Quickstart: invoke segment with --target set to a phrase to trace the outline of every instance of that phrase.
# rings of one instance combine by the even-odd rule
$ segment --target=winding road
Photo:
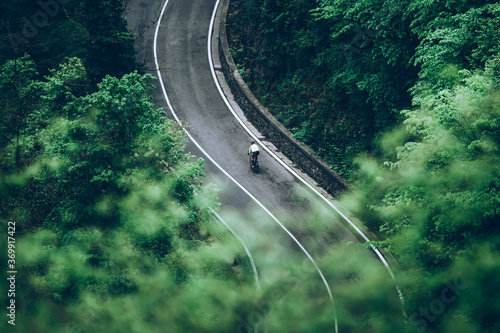
[[[129,0],[126,17],[130,27],[138,37],[136,43],[138,60],[143,61],[153,74],[159,76],[154,97],[156,105],[165,109],[170,117],[175,117],[184,124],[190,137],[186,151],[205,159],[206,183],[213,183],[222,189],[220,196],[221,207],[218,214],[248,248],[255,262],[261,286],[275,281],[277,275],[287,280],[290,262],[300,261],[305,269],[316,270],[317,285],[321,286],[325,299],[334,302],[335,296],[331,294],[330,287],[334,283],[315,260],[332,248],[345,246],[347,242],[359,242],[357,238],[335,210],[266,151],[262,151],[259,157],[261,173],[253,174],[248,167],[247,149],[252,138],[236,119],[228,108],[214,81],[207,50],[209,29],[217,0]],[[338,332],[335,306],[331,304],[332,324],[332,332]],[[373,252],[366,250],[366,257],[376,257]]]

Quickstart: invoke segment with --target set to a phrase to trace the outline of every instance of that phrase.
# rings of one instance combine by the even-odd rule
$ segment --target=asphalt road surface
[[[191,142],[186,146],[189,152],[206,160],[207,183],[214,183],[223,190],[220,195],[221,207],[219,212],[222,217],[245,242],[253,256],[260,278],[260,283],[264,284],[287,265],[287,255],[297,258],[301,256],[313,266],[308,254],[314,259],[332,247],[344,245],[348,242],[357,242],[357,239],[336,214],[322,199],[316,196],[284,167],[264,151],[259,155],[260,173],[255,175],[249,168],[247,152],[251,140],[250,136],[235,119],[220,95],[211,73],[207,51],[209,25],[216,0],[169,0],[164,12],[156,41],[158,62],[165,89],[175,113],[188,127],[188,131],[208,155],[242,186],[237,185],[222,172]],[[157,74],[154,56],[155,30],[165,2],[157,0],[130,0],[126,14],[127,21],[137,37],[136,46],[139,61],[144,61],[153,75]],[[158,86],[154,96],[155,104],[170,112],[160,85],[156,82]],[[317,281],[324,289],[324,297],[328,300],[328,275],[323,280],[318,270]],[[373,252],[367,250],[365,255],[374,257]],[[260,204],[251,198],[249,192]]]

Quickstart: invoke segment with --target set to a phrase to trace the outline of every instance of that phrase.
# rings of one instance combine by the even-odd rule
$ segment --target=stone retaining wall
[[[267,109],[263,107],[250,90],[240,75],[229,51],[229,47],[226,32],[226,20],[229,3],[230,0],[222,0],[219,10],[218,19],[219,26],[215,28],[214,33],[215,38],[213,40],[217,42],[218,52],[214,52],[214,58],[219,54],[220,63],[215,64],[218,59],[214,59],[214,67],[222,71],[227,82],[235,99],[247,118],[260,133],[265,136],[265,140],[270,142],[276,146],[282,153],[313,179],[320,186],[332,195],[335,195],[347,189],[349,185],[345,179],[329,168],[329,166],[317,156],[310,153],[310,149],[305,145],[293,138],[292,133],[277,121]]]

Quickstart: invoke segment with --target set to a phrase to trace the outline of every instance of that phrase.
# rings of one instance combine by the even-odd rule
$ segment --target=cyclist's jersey
[[[259,147],[255,144],[252,144],[249,149],[249,154],[251,154],[255,152],[259,152],[260,151]]]

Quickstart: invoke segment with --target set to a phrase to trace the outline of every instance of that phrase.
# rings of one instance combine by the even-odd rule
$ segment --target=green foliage
[[[67,59],[58,70],[52,70],[51,75],[46,77],[44,82],[38,74],[34,62],[26,55],[21,58],[7,62],[2,68],[2,73],[0,79],[0,86],[3,101],[2,118],[0,123],[2,135],[0,141],[0,146],[3,153],[14,158],[3,159],[1,163],[1,171],[8,171],[19,170],[30,165],[43,147],[40,141],[40,137],[34,136],[32,134],[46,127],[51,116],[63,114],[63,108],[68,101],[72,101],[79,95],[85,92],[87,85],[85,71],[79,59],[75,58]]]
[[[125,10],[123,1],[115,0],[98,1],[86,0],[81,3],[84,18],[84,24],[88,34],[86,37],[87,48],[86,65],[91,82],[98,83],[107,75],[119,77],[136,69],[137,65],[135,61],[134,38],[133,33],[128,29],[126,21],[122,16],[123,11]]]
[[[57,66],[69,57],[79,57],[85,64],[90,83],[94,87],[107,75],[120,77],[127,73],[131,72],[139,67],[135,60],[134,38],[123,17],[124,2],[115,0],[100,1],[86,0],[62,1],[51,0],[35,1],[27,1],[7,0],[2,2],[0,13],[0,65],[17,58],[24,53],[29,53],[37,65],[38,71],[44,75],[49,74],[49,69]]]
[[[106,77],[95,92],[78,96],[78,90],[68,90],[59,82],[86,82],[85,70],[77,59],[69,59],[61,68],[34,82],[41,88],[37,108],[43,111],[43,120],[24,123],[24,151],[31,152],[35,144],[40,146],[27,165],[16,169],[5,169],[0,180],[0,196],[3,224],[8,220],[17,220],[16,244],[19,284],[16,328],[21,331],[54,332],[80,331],[105,332],[154,332],[167,326],[174,331],[229,332],[258,324],[276,331],[330,330],[333,326],[332,306],[312,264],[305,265],[292,255],[284,265],[286,271],[276,270],[277,259],[266,258],[270,274],[262,292],[256,292],[254,284],[241,266],[241,245],[215,243],[209,232],[210,207],[215,207],[217,189],[201,185],[199,178],[203,173],[203,160],[193,161],[191,156],[183,153],[185,138],[183,132],[162,116],[162,111],[155,109],[148,94],[151,90],[151,76],[131,73],[120,79]],[[375,274],[382,281],[384,268],[369,260],[348,268],[327,272],[340,280],[334,293],[345,296],[346,286],[353,284],[369,291]],[[350,315],[359,299],[355,297],[341,305],[349,309],[343,315],[342,328],[375,327],[369,331],[380,331],[383,322],[371,313],[356,323]],[[364,306],[372,310],[372,303],[389,307],[387,320],[392,320],[394,296],[371,294]],[[337,267],[344,253],[339,250],[324,267]],[[5,154],[1,159],[8,165],[13,165],[12,156]],[[12,143],[6,142],[3,148],[12,150]],[[383,289],[394,291],[390,282]],[[27,85],[34,84],[29,80],[21,80]],[[351,275],[360,275],[353,283]],[[251,217],[255,221],[262,221],[261,217]]]
[[[2,92],[2,115],[0,124],[1,140],[1,147],[10,146],[12,149],[5,153],[12,157],[8,164],[7,160],[2,160],[2,169],[19,168],[26,165],[25,157],[22,150],[22,144],[24,140],[24,129],[27,123],[34,112],[33,110],[39,102],[40,96],[36,88],[36,79],[38,74],[32,60],[26,55],[23,57],[6,63],[2,68],[0,76],[0,89]]]
[[[187,260],[198,251],[210,251],[206,224],[209,216],[208,206],[216,207],[214,191],[202,187],[198,177],[203,175],[203,160],[191,162],[192,156],[182,153],[186,139],[183,132],[163,117],[163,112],[152,105],[152,76],[131,73],[120,79],[108,76],[98,86],[99,91],[89,94],[83,93],[88,82],[85,69],[78,58],[70,58],[45,77],[37,76],[33,61],[28,56],[4,64],[1,81],[5,88],[10,81],[13,89],[2,89],[5,99],[13,101],[8,111],[17,122],[17,132],[5,132],[13,137],[1,142],[2,175],[0,189],[2,224],[10,220],[16,220],[17,267],[20,287],[15,300],[19,300],[17,328],[22,331],[36,330],[40,332],[64,331],[74,326],[85,331],[130,331],[129,324],[140,325],[132,331],[156,330],[157,325],[176,322],[175,316],[165,319],[153,308],[149,314],[137,309],[137,319],[123,320],[129,301],[149,308],[149,304],[177,304],[182,299],[175,289],[186,288],[186,293],[196,294],[207,279],[214,279],[214,287],[222,279],[226,285],[234,278],[228,264],[216,258],[206,256],[206,267],[198,271],[197,263]],[[37,92],[35,102],[24,105],[19,102],[19,96],[26,97],[32,90]],[[196,323],[197,317],[189,325],[212,327],[211,321]],[[24,163],[16,166],[16,150],[21,151]],[[213,299],[221,298],[217,288],[213,287]],[[22,106],[26,109],[23,119],[19,116]],[[185,323],[177,322],[178,327],[186,327]],[[149,322],[150,316],[155,316],[155,322]],[[103,321],[110,323],[102,328]],[[89,312],[95,320],[88,319]]]
[[[45,75],[49,68],[54,68],[67,57],[83,57],[85,48],[83,37],[86,33],[81,23],[80,1],[65,1],[64,5],[59,4],[58,1],[19,1],[7,0],[2,2],[0,25],[1,36],[0,41],[0,65],[10,59],[14,59],[25,53],[29,53],[35,61],[40,72]]]
[[[429,17],[425,17],[426,23],[422,16],[416,18],[412,24],[416,33],[420,35],[421,41],[417,48],[413,60],[416,65],[421,67],[419,74],[420,81],[412,90],[416,93],[430,89],[436,93],[445,88],[450,88],[457,70],[467,69],[472,70],[484,67],[485,62],[500,52],[500,48],[496,40],[498,33],[497,28],[500,20],[498,3],[490,3],[486,1],[470,8],[461,7],[459,12],[452,4],[445,10],[446,15],[437,16],[429,13]],[[420,6],[416,4],[409,7],[409,12],[420,11]],[[427,27],[423,32],[422,27]]]
[[[449,311],[434,322],[427,324],[431,331],[441,332],[451,330],[455,316],[468,323],[469,331],[484,331],[493,332],[499,325],[498,319],[488,313],[490,308],[500,309],[493,294],[489,292],[495,282],[485,277],[495,275],[498,265],[498,237],[500,168],[500,146],[498,121],[500,117],[498,76],[493,75],[497,60],[491,60],[484,71],[459,71],[451,89],[444,89],[437,94],[419,95],[422,106],[405,112],[404,130],[388,134],[384,140],[383,150],[387,159],[382,167],[373,161],[361,161],[363,173],[361,188],[367,193],[366,210],[362,214],[375,214],[384,224],[379,224],[381,232],[387,236],[388,249],[397,257],[403,269],[402,275],[409,302],[408,309],[414,311],[432,301],[446,282],[460,277],[460,283],[472,288],[464,292],[459,301],[450,305]],[[470,304],[480,305],[488,302],[484,316],[470,310]],[[483,259],[490,262],[483,266]],[[467,271],[477,271],[468,275]]]

